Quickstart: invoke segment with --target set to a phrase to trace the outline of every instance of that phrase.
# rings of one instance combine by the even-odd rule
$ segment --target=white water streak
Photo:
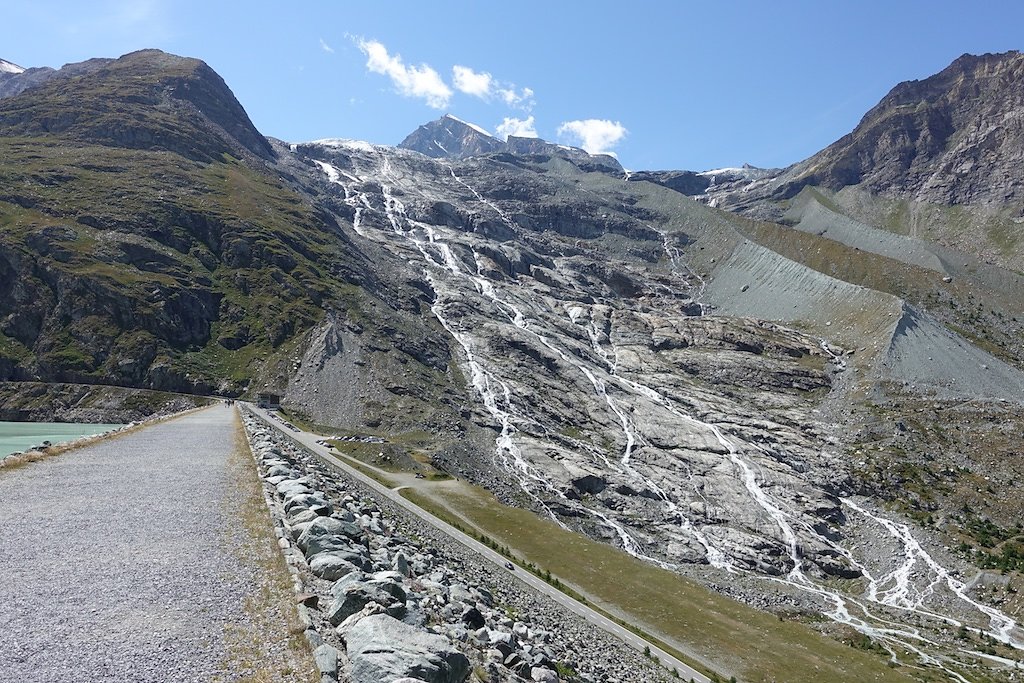
[[[693,525],[664,491],[632,466],[631,457],[641,439],[626,411],[608,393],[612,385],[660,406],[693,428],[710,432],[724,449],[750,498],[774,525],[787,549],[792,566],[786,577],[773,579],[831,602],[830,617],[882,643],[896,662],[896,647],[914,653],[922,664],[939,667],[953,679],[968,683],[964,677],[946,666],[946,662],[920,649],[924,646],[938,646],[915,629],[872,613],[865,603],[815,582],[805,572],[794,523],[813,534],[863,572],[868,584],[864,598],[867,603],[913,612],[960,625],[955,619],[928,610],[923,606],[941,584],[964,602],[989,618],[992,636],[1017,648],[1023,645],[1014,635],[1017,624],[1001,612],[969,598],[965,587],[923,550],[906,525],[895,523],[869,512],[847,498],[841,503],[875,522],[903,548],[901,562],[877,579],[844,548],[821,536],[789,512],[766,492],[752,464],[716,425],[699,420],[677,409],[675,402],[649,386],[615,374],[617,350],[609,338],[612,354],[605,350],[607,335],[601,335],[592,316],[584,330],[609,375],[606,381],[531,326],[524,312],[508,299],[503,298],[485,274],[479,256],[474,252],[476,273],[467,272],[448,244],[438,239],[432,227],[411,221],[405,214],[405,208],[386,184],[381,184],[385,210],[393,231],[413,244],[427,265],[469,281],[477,292],[487,298],[517,326],[586,376],[597,394],[617,418],[626,445],[617,464],[600,456],[612,469],[636,479],[656,493],[670,511],[678,516],[682,528],[703,546],[710,565],[732,572],[742,572],[714,542]],[[431,308],[441,324],[462,347],[470,367],[472,383],[488,412],[502,428],[495,447],[507,471],[515,473],[522,489],[543,506],[531,487],[537,486],[551,494],[562,496],[526,459],[516,445],[512,413],[514,401],[509,385],[485,369],[473,349],[472,341],[446,318],[439,297]],[[643,558],[637,543],[622,525],[597,510],[589,511],[617,533],[625,550]],[[499,215],[511,227],[515,227],[507,215],[455,174],[449,165],[451,177]],[[680,267],[680,255],[665,232],[659,231],[674,271]],[[344,187],[347,202],[355,196],[326,165],[318,162],[331,181]],[[381,158],[379,172],[384,179],[391,179],[390,163],[385,153],[378,152]],[[932,573],[925,589],[918,589],[912,584],[922,569]],[[568,312],[571,322],[576,325],[583,315],[578,306]],[[843,361],[821,340],[822,349],[839,364]],[[683,263],[690,275],[699,281],[702,293],[706,282]],[[424,273],[437,293],[437,282],[427,268]],[[849,606],[854,606],[864,617],[853,616]],[[369,202],[363,194],[359,201],[368,208]]]

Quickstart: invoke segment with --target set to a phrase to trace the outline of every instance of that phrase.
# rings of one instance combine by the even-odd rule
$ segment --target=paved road
[[[459,530],[434,516],[401,496],[398,489],[390,489],[332,455],[329,450],[316,442],[322,436],[285,427],[280,420],[261,409],[248,405],[251,410],[269,424],[308,448],[323,460],[342,470],[347,475],[371,488],[500,567],[504,569],[508,559]],[[573,599],[527,571],[517,568],[512,572],[517,578],[593,624],[614,635],[629,645],[641,651],[648,647],[653,655],[670,670],[675,667],[682,680],[693,680],[699,683],[710,683],[710,679],[655,645],[645,640],[599,613],[588,606]]]
[[[242,604],[255,590],[254,568],[244,566],[233,544],[241,537],[232,517],[238,497],[238,459],[230,460],[236,437],[234,409],[216,406],[16,469],[0,471],[0,682],[196,681],[232,680],[236,672],[228,666],[229,631],[253,629]]]

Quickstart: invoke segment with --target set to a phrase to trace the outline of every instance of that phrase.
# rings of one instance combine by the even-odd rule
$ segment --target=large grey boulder
[[[292,495],[299,493],[312,493],[312,489],[303,481],[298,479],[287,479],[276,484],[276,490],[282,496],[291,494]]]
[[[350,538],[339,535],[333,535],[329,536],[318,536],[311,539],[307,539],[306,543],[305,554],[310,560],[317,555],[330,552],[340,552],[360,556],[365,552],[365,548],[354,544]],[[302,536],[298,537],[301,543]]]
[[[404,601],[399,601],[381,585],[372,583],[354,583],[346,586],[335,599],[327,615],[331,624],[337,626],[350,616],[359,612],[368,604],[372,602],[381,604],[390,616],[399,617],[403,616],[407,610]]]
[[[326,580],[335,581],[359,570],[364,567],[363,558],[356,554],[344,552],[327,552],[315,555],[309,561],[310,570],[314,575]],[[352,561],[357,559],[358,565]]]
[[[325,537],[346,537],[360,542],[363,536],[361,530],[354,524],[330,517],[320,517],[309,524],[297,540],[297,544],[302,551],[309,553],[307,549],[310,543]]]
[[[536,683],[558,683],[558,675],[553,671],[549,669],[540,667],[533,667],[530,672],[530,679]]]
[[[314,659],[317,667],[321,674],[333,679],[337,679],[338,667],[338,653],[336,649],[326,644],[322,644],[314,650]]]
[[[471,668],[469,659],[455,649],[445,637],[429,633],[401,622],[387,615],[372,615],[357,621],[342,634],[351,664],[351,680],[355,683],[376,683],[412,678],[429,683],[461,683],[467,679]]]
[[[333,511],[333,507],[320,492],[308,493],[295,492],[284,495],[283,507],[286,515],[305,509],[311,510],[322,516],[330,516]]]
[[[333,585],[331,589],[332,596],[336,598],[341,596],[347,586],[356,583],[366,582],[370,577],[365,573],[361,571],[340,577]]]
[[[293,508],[291,512],[286,514],[285,521],[292,527],[302,524],[307,524],[317,519],[320,515],[308,508]]]

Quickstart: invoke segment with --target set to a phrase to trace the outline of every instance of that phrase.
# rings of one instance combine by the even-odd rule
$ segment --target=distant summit
[[[461,158],[502,151],[504,147],[503,143],[480,127],[470,124],[446,113],[442,118],[422,125],[402,141],[399,147],[416,151],[433,158]]]
[[[518,155],[539,155],[560,156],[568,159],[582,169],[618,173],[622,173],[623,169],[617,160],[609,155],[592,155],[579,148],[555,144],[537,138],[509,136],[506,142],[491,135],[483,128],[447,114],[441,118],[422,125],[399,144],[400,148],[416,151],[433,158],[458,159],[496,153],[508,153]]]
[[[43,81],[56,71],[48,67],[28,69],[0,58],[0,99],[18,94],[26,89]]]
[[[2,59],[0,59],[0,74],[19,74],[25,71],[25,69],[15,64]]]

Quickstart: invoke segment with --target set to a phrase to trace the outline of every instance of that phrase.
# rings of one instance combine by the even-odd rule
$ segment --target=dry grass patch
[[[236,495],[231,501],[233,517],[240,523],[242,532],[234,528],[224,542],[233,544],[240,562],[254,570],[252,574],[255,587],[245,602],[247,624],[230,626],[226,634],[228,657],[225,668],[232,673],[229,679],[246,683],[284,683],[303,682],[314,683],[319,680],[303,625],[298,616],[292,578],[282,555],[264,497],[263,486],[239,416],[236,410],[236,445],[229,463],[236,486]]]
[[[886,656],[858,649],[824,636],[803,623],[783,620],[714,593],[674,573],[643,562],[615,548],[567,530],[528,511],[501,505],[490,493],[462,482],[447,482],[434,490],[428,481],[411,491],[403,491],[405,497],[443,518],[482,533],[563,582],[603,610],[649,634],[707,668],[753,683],[785,682],[858,681],[906,682],[917,680],[946,680],[942,677],[930,679],[928,672],[889,667]]]

